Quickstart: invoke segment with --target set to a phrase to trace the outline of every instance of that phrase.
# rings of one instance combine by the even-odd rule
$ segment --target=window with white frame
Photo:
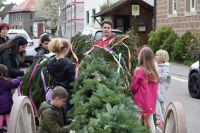
[[[89,11],[86,11],[86,23],[89,24]]]
[[[186,3],[185,9],[186,7],[186,12],[196,12],[196,0],[186,0],[185,5]]]
[[[189,11],[194,12],[195,12],[195,0],[190,0],[190,8],[191,10]]]
[[[169,14],[176,15],[177,13],[177,0],[169,0]]]
[[[96,10],[94,9],[92,9],[93,21],[94,23],[95,21],[95,17],[94,16],[96,12]]]
[[[177,14],[177,0],[173,0],[173,1],[172,5],[173,4],[172,10],[173,14]]]

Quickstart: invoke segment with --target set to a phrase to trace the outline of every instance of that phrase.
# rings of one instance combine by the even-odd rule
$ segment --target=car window
[[[103,34],[103,32],[101,31],[97,31],[95,35],[95,39],[98,40]]]
[[[25,34],[21,33],[9,33],[7,36],[11,39],[13,39],[17,36],[21,36],[25,38],[27,40],[31,39]]]
[[[103,32],[101,31],[97,31],[94,38],[96,39],[94,40],[98,40],[103,34]],[[112,31],[111,34],[113,35],[117,35],[122,34],[122,32],[116,31]]]

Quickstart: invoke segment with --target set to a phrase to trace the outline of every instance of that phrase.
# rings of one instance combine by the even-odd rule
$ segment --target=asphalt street
[[[200,99],[195,99],[190,97],[188,90],[188,80],[189,66],[187,66],[175,63],[170,63],[170,69],[172,77],[172,81],[169,89],[167,94],[167,98],[166,105],[171,101],[173,101],[180,102],[182,105],[184,110],[187,128],[188,133],[200,133],[200,125],[199,127],[200,121]]]

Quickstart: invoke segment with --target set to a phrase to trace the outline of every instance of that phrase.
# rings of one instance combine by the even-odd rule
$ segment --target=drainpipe
[[[74,0],[74,15],[75,23],[74,30],[74,34],[76,34],[76,0]]]
[[[72,25],[73,27],[72,20],[72,1],[70,5],[71,7],[71,21],[70,19],[71,23],[71,34],[70,39],[72,36]]]
[[[156,11],[157,13],[156,7],[157,9],[157,0],[154,0],[154,32],[156,30],[157,22],[156,24],[157,18],[157,14]]]

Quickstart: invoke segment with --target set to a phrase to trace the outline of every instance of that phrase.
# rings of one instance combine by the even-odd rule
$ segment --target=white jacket
[[[158,91],[158,100],[163,101],[165,101],[167,93],[167,91],[169,87],[171,80],[170,68],[169,67],[170,65],[167,61],[166,63],[160,64],[156,64],[156,66],[159,76]]]

